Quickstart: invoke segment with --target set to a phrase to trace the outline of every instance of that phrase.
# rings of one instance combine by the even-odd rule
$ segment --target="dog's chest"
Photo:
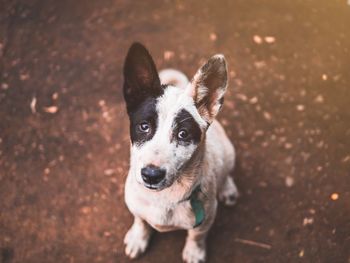
[[[164,208],[151,206],[148,210],[144,215],[146,221],[154,228],[161,232],[171,231],[178,229],[189,229],[193,227],[194,216],[192,215],[191,208],[186,204],[180,204],[180,205],[165,207]]]
[[[128,207],[133,214],[143,219],[154,228],[159,231],[162,232],[170,231],[178,229],[190,229],[194,227],[195,221],[195,216],[193,212],[189,201],[182,202],[178,203],[172,203],[168,200],[164,200],[160,197],[159,199],[154,199],[142,193],[128,191],[128,186],[126,189],[126,202]]]

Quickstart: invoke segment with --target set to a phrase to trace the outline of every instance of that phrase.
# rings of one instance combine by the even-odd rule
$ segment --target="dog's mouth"
[[[167,180],[163,180],[163,181],[157,184],[152,184],[144,182],[141,183],[143,186],[151,190],[156,191],[160,191],[166,188],[171,186]]]
[[[143,183],[143,184],[145,187],[154,191],[160,191],[164,189],[165,188],[163,184],[159,185],[158,185]]]
[[[144,183],[143,185],[147,188],[153,190],[159,190],[160,188],[160,186],[156,185],[155,185]]]

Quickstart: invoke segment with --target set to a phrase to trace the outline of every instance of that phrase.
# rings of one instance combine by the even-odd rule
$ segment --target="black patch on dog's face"
[[[157,100],[154,98],[148,98],[134,111],[129,114],[130,120],[130,132],[131,140],[132,144],[139,146],[148,141],[152,139],[157,129],[158,117],[156,108]],[[148,132],[143,131],[140,125],[145,125],[143,124],[147,124],[149,128]]]
[[[130,122],[130,134],[132,144],[141,145],[145,142],[151,140],[156,132],[158,115],[156,109],[157,98],[161,96],[164,92],[166,85],[161,85],[157,70],[154,62],[151,56],[145,47],[139,43],[134,43],[130,48],[126,57],[124,65],[124,88],[123,90]],[[150,129],[145,130],[145,126]]]
[[[174,122],[173,127],[174,125],[173,134],[173,140],[174,140],[180,145],[184,146],[188,145],[192,143],[197,144],[200,142],[201,138],[202,132],[198,124],[193,117],[187,110],[183,109],[178,112],[178,113],[174,120]],[[180,133],[180,132],[185,131],[185,135],[186,133],[188,135],[184,138],[181,138]]]

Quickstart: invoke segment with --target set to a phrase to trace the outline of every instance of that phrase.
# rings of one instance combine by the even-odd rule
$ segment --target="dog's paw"
[[[224,204],[228,206],[232,206],[236,204],[239,196],[239,193],[237,188],[232,178],[228,176],[219,194],[219,200],[223,202]]]
[[[205,261],[206,255],[206,251],[205,246],[198,246],[198,245],[195,241],[189,240],[187,241],[182,254],[183,261],[187,263],[204,263]]]
[[[125,252],[128,257],[132,259],[136,258],[143,253],[144,253],[146,249],[149,242],[150,235],[148,234],[145,235],[142,231],[142,230],[138,228],[133,225],[130,229],[125,236],[124,241],[125,246],[126,244]]]

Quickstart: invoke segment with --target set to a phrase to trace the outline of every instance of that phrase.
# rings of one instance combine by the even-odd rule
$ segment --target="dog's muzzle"
[[[159,185],[164,179],[166,174],[166,170],[152,165],[151,165],[141,169],[141,175],[146,187],[150,188],[151,189],[155,189],[159,188],[156,186]]]

